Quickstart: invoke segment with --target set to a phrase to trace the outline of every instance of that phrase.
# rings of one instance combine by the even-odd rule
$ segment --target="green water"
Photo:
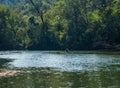
[[[0,77],[0,88],[120,88],[120,53],[118,52],[103,52],[93,51],[95,52],[89,51],[84,51],[77,52],[79,51],[74,52],[52,51],[8,51],[4,52],[1,52],[0,57],[0,69],[10,69],[22,71],[18,75],[10,77]]]

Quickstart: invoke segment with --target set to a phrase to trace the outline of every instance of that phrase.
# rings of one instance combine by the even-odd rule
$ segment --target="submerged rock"
[[[19,72],[20,74],[20,71],[14,70],[4,70],[6,71],[1,71],[0,73],[0,77],[5,77],[12,76],[16,76]]]

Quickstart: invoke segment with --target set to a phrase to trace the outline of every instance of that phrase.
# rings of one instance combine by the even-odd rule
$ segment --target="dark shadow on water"
[[[8,63],[13,61],[14,60],[6,59],[0,59],[0,69],[4,68],[8,68],[9,64]]]

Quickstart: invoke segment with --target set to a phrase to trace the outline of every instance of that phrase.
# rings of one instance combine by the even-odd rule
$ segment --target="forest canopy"
[[[67,50],[65,49],[74,50],[106,50],[104,49],[111,50],[120,50],[120,1],[118,0],[0,0],[0,50],[14,50],[19,49],[40,50]]]

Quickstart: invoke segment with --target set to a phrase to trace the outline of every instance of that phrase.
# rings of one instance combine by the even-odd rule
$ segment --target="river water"
[[[90,51],[76,51],[72,52],[56,51],[1,51],[0,54],[0,69],[9,69],[22,71],[19,75],[6,77],[0,77],[0,88],[120,88],[120,52],[110,52]]]

